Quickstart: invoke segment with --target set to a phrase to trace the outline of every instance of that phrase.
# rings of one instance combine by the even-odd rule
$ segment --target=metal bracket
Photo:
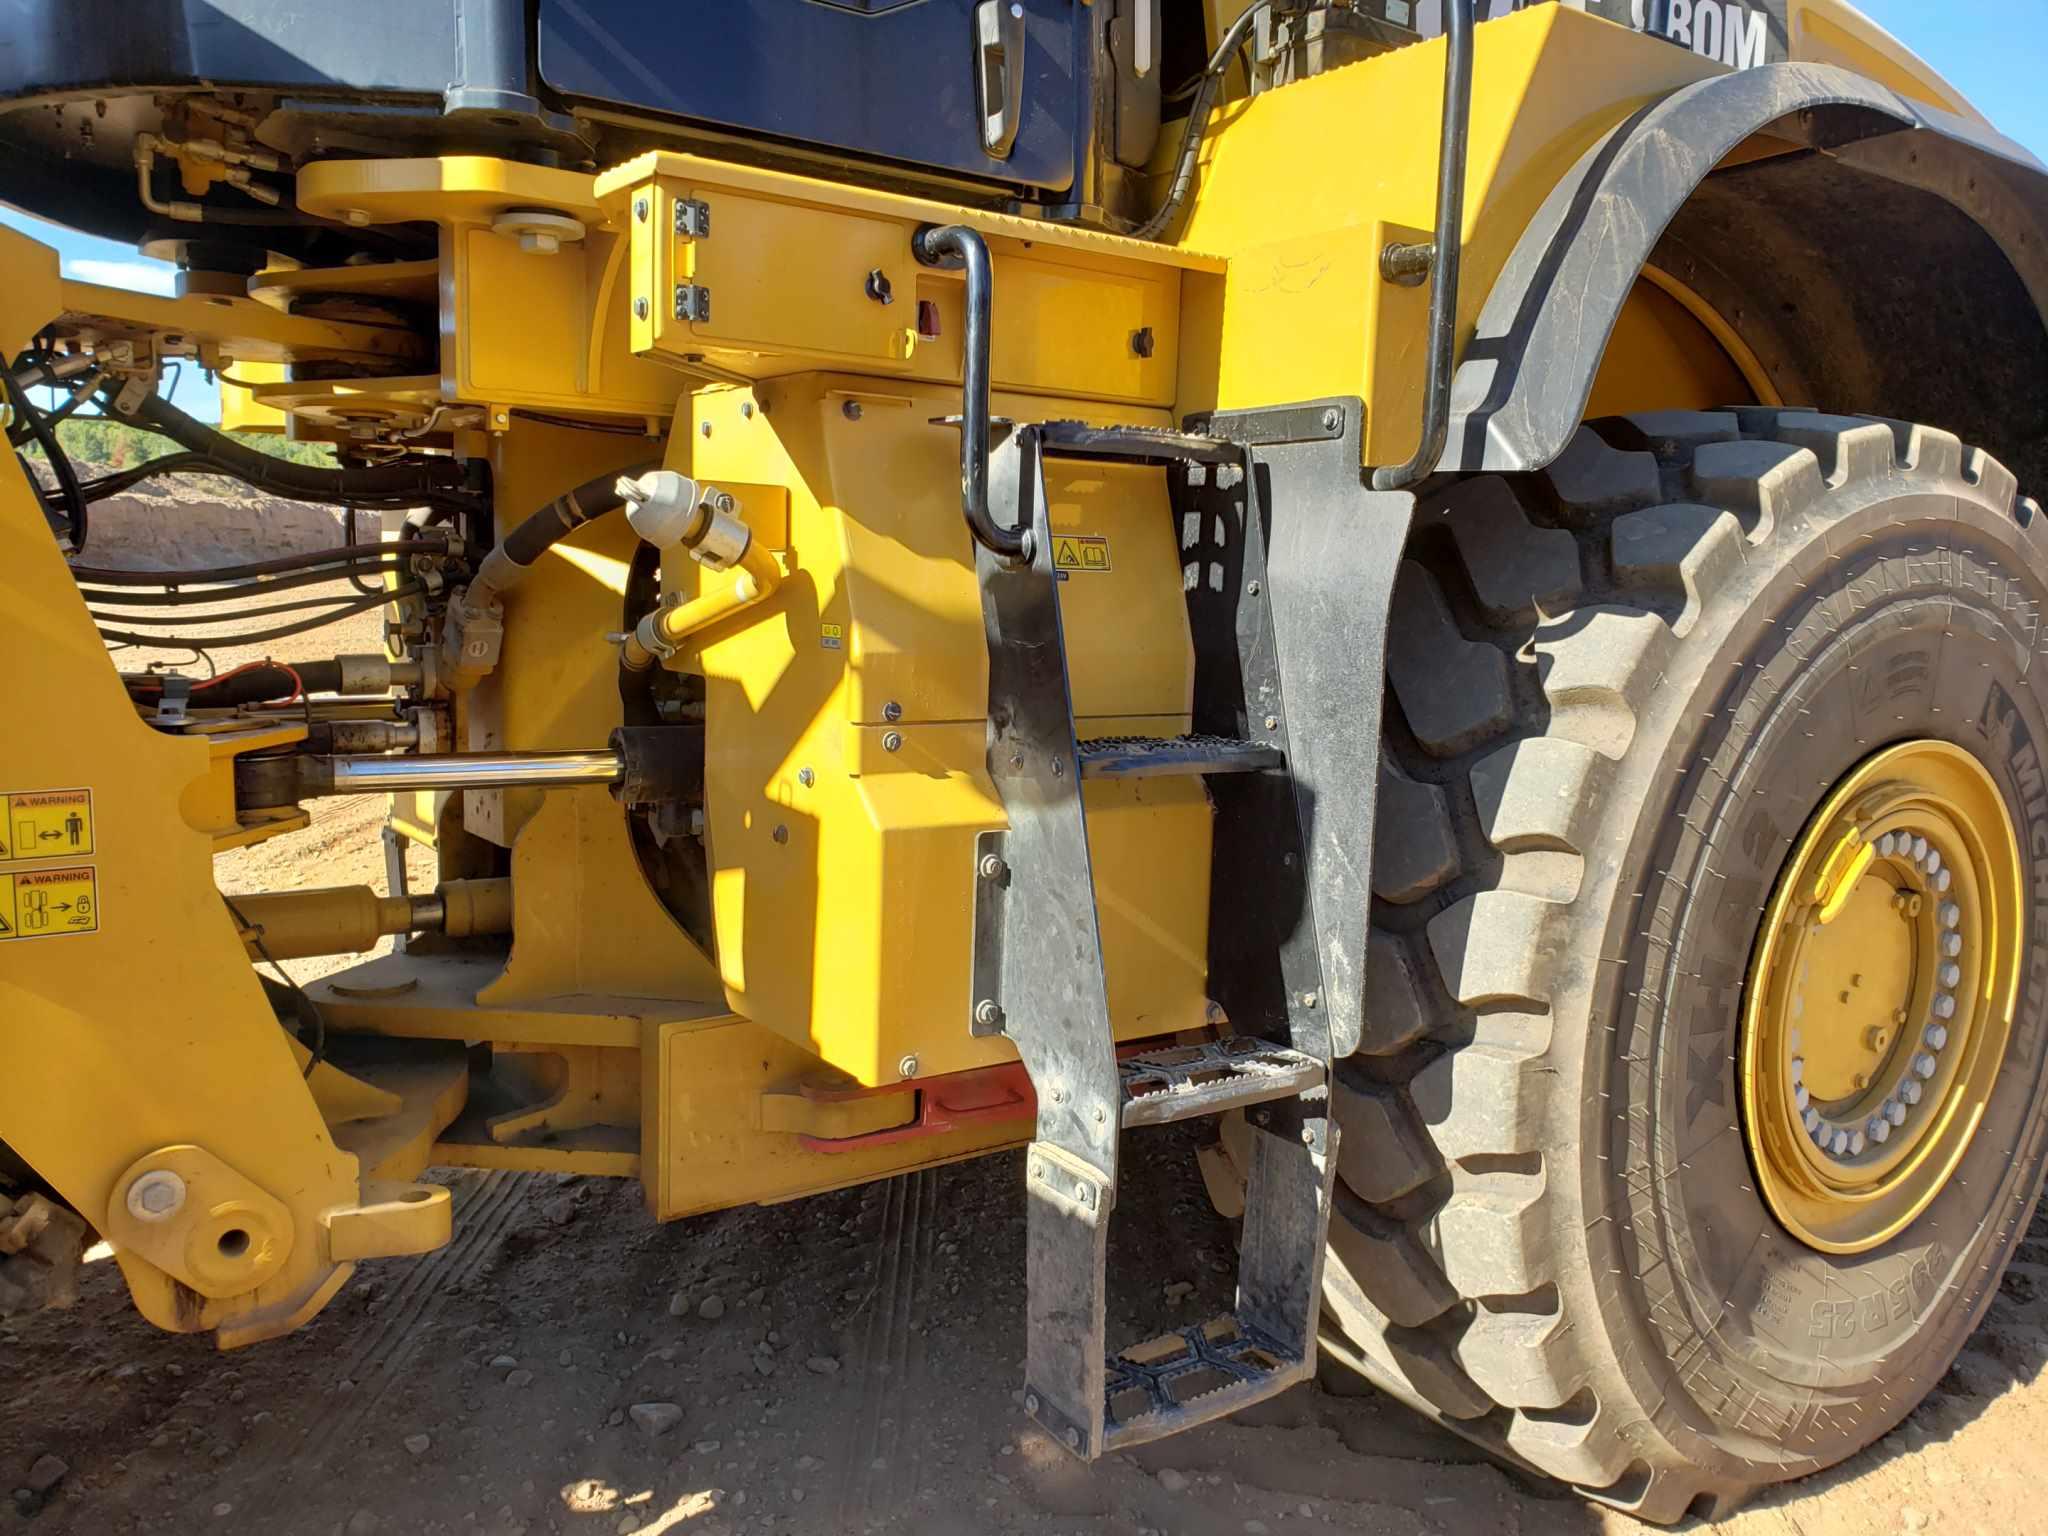
[[[1206,569],[1188,591],[1197,659],[1196,729],[1267,737],[1285,748],[1292,782],[1256,775],[1211,781],[1219,812],[1213,888],[1227,894],[1231,922],[1219,930],[1212,906],[1212,987],[1242,1034],[1275,1034],[1283,1021],[1297,1049],[1339,1059],[1355,1050],[1362,1026],[1386,643],[1392,592],[1416,499],[1409,491],[1372,492],[1361,469],[1362,401],[1346,397],[1190,420],[1188,430],[1261,446],[1242,485],[1224,486],[1221,471],[1188,475],[1188,504],[1223,522],[1219,538],[1183,557],[1221,563],[1217,582]],[[1225,799],[1269,793],[1283,783],[1297,802],[1290,829],[1300,841],[1273,854],[1270,811],[1239,818]],[[1260,839],[1232,834],[1233,825],[1268,828]]]
[[[674,205],[674,232],[677,236],[692,239],[707,239],[711,232],[711,216],[708,204],[701,200],[678,197]]]
[[[188,704],[193,685],[190,678],[179,675],[164,675],[154,723],[161,727],[182,727],[188,720]]]
[[[711,315],[711,293],[707,287],[680,283],[675,289],[674,302],[675,319],[693,322],[709,322]]]

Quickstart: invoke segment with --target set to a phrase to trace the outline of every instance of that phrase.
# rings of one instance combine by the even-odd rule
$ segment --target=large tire
[[[2036,746],[2048,746],[2048,713],[2031,657],[2048,647],[2042,521],[2001,465],[1936,430],[1801,412],[1749,409],[1596,423],[1545,476],[1462,480],[1420,513],[1394,604],[1364,1041],[1339,1068],[1340,1178],[1326,1278],[1326,1353],[1493,1451],[1656,1522],[1730,1508],[1751,1490],[1838,1462],[1892,1428],[1946,1371],[1986,1307],[2041,1189],[2048,957],[2048,805]],[[1739,1001],[1761,913],[1794,841],[1832,782],[1879,747],[1906,737],[1942,737],[1969,748],[2001,786],[2019,833],[2027,888],[2025,982],[2006,1062],[1969,1156],[1932,1207],[1885,1247],[1840,1259],[1804,1247],[1776,1225],[1755,1191],[1734,1083]]]

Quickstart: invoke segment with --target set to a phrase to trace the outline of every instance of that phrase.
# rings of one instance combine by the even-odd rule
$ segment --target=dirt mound
[[[84,560],[91,565],[122,570],[152,571],[236,564],[332,548],[346,541],[346,514],[342,509],[246,493],[177,494],[145,484],[129,493],[93,504]],[[377,513],[356,513],[356,539],[373,542],[379,537]]]

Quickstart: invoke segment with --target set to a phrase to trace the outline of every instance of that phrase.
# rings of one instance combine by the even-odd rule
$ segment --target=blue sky
[[[1861,0],[1860,9],[1934,66],[2002,131],[2048,161],[2048,47],[2048,31],[2032,13],[2042,0],[1995,0],[1991,3],[1963,4],[1953,0]],[[127,247],[65,230],[0,206],[0,223],[21,229],[57,248],[67,277],[148,291],[170,292],[175,269],[165,263],[148,260]],[[217,396],[192,367],[186,367],[171,398],[196,414],[217,419]]]

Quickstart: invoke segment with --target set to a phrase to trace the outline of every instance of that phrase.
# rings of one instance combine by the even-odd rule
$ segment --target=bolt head
[[[633,207],[636,220],[644,223],[649,217],[650,209],[649,200],[643,197],[635,200]]]
[[[920,1067],[920,1062],[918,1056],[914,1054],[906,1054],[900,1060],[898,1064],[899,1075],[903,1078],[908,1079],[915,1078],[918,1074]]]
[[[126,1205],[131,1215],[142,1221],[155,1222],[169,1219],[181,1208],[185,1200],[187,1187],[181,1176],[168,1169],[146,1170],[131,1182],[126,1197]]]
[[[649,301],[644,295],[635,299],[633,305],[633,311],[636,318],[644,321],[650,317],[651,309]]]
[[[740,413],[744,419],[751,419],[755,412],[755,407],[752,401],[743,401],[740,406]]]
[[[894,753],[900,750],[903,743],[903,738],[900,732],[894,730],[885,733],[882,739],[882,745],[885,752]]]
[[[1299,999],[1301,1006],[1307,1009],[1314,1009],[1318,1006],[1319,1000],[1318,994],[1313,991],[1306,991],[1301,994]]]
[[[990,853],[982,856],[978,864],[978,872],[983,880],[996,880],[1001,878],[1007,873],[1008,865],[998,854]]]
[[[1080,1436],[1078,1430],[1070,1428],[1066,1432],[1066,1442],[1070,1449],[1078,1450],[1080,1443]]]
[[[883,706],[882,713],[885,720],[892,723],[898,721],[902,718],[903,711],[900,703],[896,701],[886,701]]]
[[[1258,596],[1262,589],[1261,584],[1258,580],[1254,580],[1247,583],[1247,594],[1253,596]]]
[[[862,416],[862,408],[859,402],[854,400],[846,400],[842,406],[842,415],[850,421],[859,421]]]
[[[1263,720],[1264,729],[1270,732],[1278,729],[1279,723],[1277,716],[1271,715],[1266,715]]]
[[[707,438],[711,436],[713,431],[713,426],[711,422],[707,420],[700,424],[700,435]]]
[[[975,1021],[985,1028],[997,1028],[1001,1026],[1005,1017],[1003,1008],[995,1000],[984,998],[977,1003],[974,1012]]]
[[[799,770],[797,777],[800,784],[805,787],[812,787],[815,782],[815,773],[810,767],[804,767]]]
[[[1024,1401],[1027,1413],[1036,1414],[1040,1407],[1040,1401],[1036,1394],[1027,1392]]]
[[[1335,407],[1325,409],[1322,415],[1322,425],[1324,430],[1334,432],[1340,429],[1342,422],[1342,414]]]

